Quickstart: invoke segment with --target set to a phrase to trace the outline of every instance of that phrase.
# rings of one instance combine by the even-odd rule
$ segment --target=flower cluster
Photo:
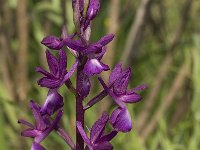
[[[101,71],[106,71],[110,69],[108,65],[104,64],[101,60],[106,52],[106,45],[110,43],[114,38],[114,34],[109,34],[103,37],[96,42],[92,43],[89,42],[91,31],[90,25],[92,20],[96,17],[100,9],[100,0],[72,0],[72,4],[74,15],[74,23],[77,31],[71,35],[67,35],[65,27],[63,29],[60,37],[52,36],[47,36],[40,42],[47,47],[46,52],[46,57],[49,68],[49,72],[40,67],[36,67],[36,71],[42,74],[42,78],[38,80],[38,85],[48,88],[49,91],[44,102],[41,106],[32,100],[30,101],[30,105],[35,121],[34,125],[22,119],[18,121],[18,122],[27,126],[28,128],[21,132],[22,136],[34,138],[31,150],[42,150],[46,149],[40,143],[53,131],[57,132],[73,150],[81,150],[85,149],[94,150],[112,150],[113,148],[110,142],[117,134],[119,132],[129,132],[132,128],[132,120],[126,104],[139,102],[142,98],[138,93],[138,91],[145,89],[147,85],[141,85],[129,90],[127,89],[131,74],[131,70],[130,68],[123,70],[121,64],[117,64],[111,73],[107,85],[100,76]],[[63,109],[64,101],[58,90],[65,84],[76,97],[76,145],[67,133],[58,125],[63,113]],[[84,112],[103,99],[107,94],[111,97],[115,103],[116,107],[110,116],[106,111],[101,116],[93,125],[89,130],[90,136],[89,138],[84,129]],[[91,83],[90,79],[93,75],[97,77],[104,90],[92,99],[83,107],[83,101],[90,93]],[[67,69],[67,56],[65,48],[67,49],[72,53],[75,58],[75,61],[70,69]],[[75,71],[77,76],[76,81],[76,87],[74,87],[71,81],[71,76],[75,74]],[[113,129],[109,133],[105,133],[105,128],[109,123]]]

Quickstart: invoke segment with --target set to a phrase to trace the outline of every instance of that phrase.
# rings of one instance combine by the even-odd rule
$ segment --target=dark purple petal
[[[119,114],[120,114],[121,110],[122,109],[117,108],[119,109],[116,109],[113,111],[109,121],[110,121],[110,122],[112,125],[115,124],[116,121]]]
[[[111,73],[109,77],[109,82],[108,83],[110,86],[113,82],[114,84],[114,82],[118,77],[119,79],[120,74],[121,76],[122,70],[122,64],[117,64]]]
[[[108,142],[104,142],[96,144],[93,148],[93,150],[112,150],[113,148],[113,146]]]
[[[129,132],[132,128],[132,124],[131,117],[127,108],[117,108],[114,112],[113,110],[112,116],[111,114],[110,122],[115,129],[115,130],[123,132]]]
[[[110,133],[101,137],[98,141],[98,143],[102,142],[106,142],[107,141],[108,142],[112,140],[117,134],[118,132],[114,130],[115,131],[113,131]]]
[[[46,87],[52,89],[58,88],[61,84],[62,83],[58,80],[53,79],[45,77],[41,78],[38,82],[38,86],[39,85],[42,87]]]
[[[65,75],[63,74],[66,72],[67,64],[67,56],[65,51],[63,50],[59,50],[59,61],[58,59],[59,65],[59,76]]]
[[[47,114],[51,116],[54,113],[64,105],[63,98],[55,89],[52,89],[51,91],[50,89],[44,104],[42,108],[41,109],[41,113],[43,114]]]
[[[100,137],[101,137],[107,123],[109,118],[108,114],[105,112],[104,112],[99,120],[97,120],[94,124],[91,129],[90,138],[92,143],[96,143],[96,140],[100,139]]]
[[[39,131],[35,129],[27,129],[21,132],[21,136],[27,137],[31,137],[34,138],[41,134],[41,131]]]
[[[31,149],[32,150],[45,150],[45,148],[38,143],[34,142],[33,143]]]
[[[125,106],[125,103],[120,100],[119,97],[114,94],[106,85],[102,79],[103,78],[98,77],[100,78],[98,78],[101,84],[108,94],[113,98],[115,103],[122,108],[126,107]]]
[[[31,128],[34,128],[34,126],[30,123],[24,120],[20,119],[19,118],[18,123],[19,123],[27,126]]]
[[[107,35],[102,38],[97,42],[89,45],[87,48],[87,49],[81,51],[86,55],[93,54],[98,54],[96,53],[100,54],[97,56],[98,61],[99,59],[100,61],[106,51],[105,47],[109,42],[113,40],[114,36],[115,35],[109,34],[111,35]]]
[[[76,60],[74,64],[72,66],[68,73],[64,76],[63,83],[67,81],[73,74],[77,68],[78,64],[78,60]]]
[[[87,47],[88,48],[83,51],[85,55],[93,54],[98,53],[100,53],[102,50],[102,45],[95,43],[90,45]]]
[[[54,78],[54,76],[48,72],[44,70],[44,69],[40,67],[36,67],[35,71],[40,73],[44,75],[49,78]]]
[[[74,50],[78,52],[82,52],[83,50],[87,49],[87,45],[83,45],[83,43],[82,42],[78,40],[74,40],[71,38],[66,38],[64,41],[65,45]]]
[[[66,32],[66,28],[65,25],[62,29],[62,33],[61,38],[63,39],[71,38],[71,39],[76,35],[74,34],[68,37],[67,30]],[[76,57],[78,57],[78,53],[72,49],[68,47],[68,48],[72,54]],[[63,41],[63,43],[65,43],[64,39]]]
[[[127,103],[134,103],[139,102],[142,98],[139,94],[135,93],[131,93],[133,94],[127,94],[119,96],[119,99],[124,102]]]
[[[88,147],[91,147],[91,143],[89,138],[87,136],[82,126],[82,123],[78,121],[76,122],[76,126],[83,139]]]
[[[85,65],[84,68],[84,72],[89,76],[93,76],[91,75],[102,73],[100,72],[105,71],[109,70],[109,66],[108,66],[104,64],[100,61],[96,59],[89,59]]]
[[[62,40],[60,38],[53,36],[48,36],[44,38],[41,42],[41,43],[51,49],[55,49],[58,50],[62,48],[64,46]]]
[[[100,39],[97,43],[98,45],[99,43],[102,47],[106,45],[111,42],[114,38],[114,34],[109,34],[105,36]]]
[[[84,72],[81,72],[79,75],[79,87],[81,88],[78,88],[78,92],[83,98],[87,97],[88,93],[89,95],[91,84],[89,78]]]
[[[102,51],[98,54],[97,59],[100,60],[101,60],[104,55],[106,51],[106,47],[102,47]]]
[[[118,95],[125,94],[128,86],[128,83],[130,79],[131,74],[131,70],[129,67],[127,70],[123,71],[116,81],[115,81],[113,89],[114,93]]]
[[[135,93],[135,92],[143,90],[147,88],[148,86],[146,84],[142,84],[142,85],[137,86],[134,88],[126,92],[129,94]]]
[[[43,119],[40,113],[40,109],[37,103],[35,103],[32,99],[30,102],[30,107],[31,109],[35,120],[36,128],[37,129],[41,131],[42,131],[46,128],[46,124],[45,124]]]
[[[93,20],[99,11],[100,7],[100,3],[99,0],[90,0],[89,6],[87,12],[86,17],[85,28],[87,28],[90,23],[91,20]]]
[[[59,122],[63,114],[63,110],[60,110],[57,114],[56,118],[54,120],[48,128],[38,136],[35,138],[35,142],[39,143],[45,139],[53,130],[57,128]]]
[[[56,57],[52,55],[49,50],[46,50],[46,56],[49,68],[50,72],[51,73],[56,76],[57,76],[59,68],[58,60],[55,58]]]

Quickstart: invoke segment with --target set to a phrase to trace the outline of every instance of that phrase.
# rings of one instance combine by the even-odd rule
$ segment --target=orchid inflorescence
[[[28,128],[21,132],[21,136],[30,137],[34,139],[31,150],[42,150],[46,149],[40,143],[53,131],[57,132],[73,150],[82,150],[86,149],[93,150],[112,150],[113,148],[110,142],[117,134],[119,132],[129,132],[132,128],[132,123],[130,114],[125,103],[135,103],[141,100],[142,98],[137,92],[146,88],[146,85],[141,85],[129,90],[127,89],[131,74],[131,70],[130,68],[123,70],[121,64],[117,64],[112,71],[109,77],[107,85],[99,75],[102,71],[106,71],[110,69],[108,65],[104,64],[101,60],[106,51],[106,45],[112,41],[115,35],[110,34],[103,37],[98,41],[94,43],[89,42],[91,31],[90,25],[92,20],[95,18],[98,13],[100,8],[100,4],[99,0],[72,0],[72,4],[74,16],[74,23],[77,31],[72,35],[68,35],[64,26],[61,37],[52,36],[48,36],[43,39],[41,43],[50,49],[46,49],[46,57],[49,68],[49,72],[40,67],[36,67],[36,71],[42,74],[44,76],[37,82],[41,87],[45,87],[49,89],[46,99],[41,106],[31,99],[30,105],[35,121],[34,125],[24,120],[21,119],[17,122],[27,126]],[[59,122],[62,116],[64,103],[63,97],[59,94],[58,89],[65,84],[76,97],[76,145],[66,131],[60,126]],[[117,107],[110,115],[106,112],[103,112],[102,116],[97,120],[89,130],[91,136],[88,136],[84,129],[84,112],[107,96],[108,94],[114,101]],[[90,92],[91,86],[91,76],[96,76],[103,88],[101,92],[93,98],[84,106],[83,102]],[[67,56],[65,50],[66,47],[75,57],[75,61],[71,68],[67,70]],[[73,85],[70,78],[76,70],[77,74],[76,83],[76,89]],[[105,129],[107,124],[110,124],[112,128],[109,133],[105,133]],[[58,53],[56,58],[51,51]]]

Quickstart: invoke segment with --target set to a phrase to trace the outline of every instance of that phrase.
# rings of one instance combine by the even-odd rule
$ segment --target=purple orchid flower
[[[109,70],[109,66],[106,65],[101,62],[101,58],[102,58],[104,54],[106,49],[105,48],[106,45],[113,40],[114,36],[115,35],[110,34],[106,36],[105,36],[98,41],[98,42],[91,44],[83,43],[82,41],[74,40],[70,40],[68,39],[65,44],[70,48],[78,52],[83,54],[83,55],[87,56],[88,59],[84,67],[84,72],[89,76],[93,76],[91,75],[102,73],[100,72]]]
[[[129,68],[126,70],[122,71],[122,67],[119,63],[113,70],[110,76],[109,81],[109,85],[112,84],[113,84],[112,89],[109,88],[100,77],[99,80],[102,85],[108,94],[113,98],[115,102],[119,107],[115,110],[113,112],[111,116],[110,122],[117,131],[125,132],[129,132],[132,128],[132,123],[130,114],[127,108],[125,103],[134,103],[138,102],[143,98],[138,94],[136,93],[137,91],[145,89],[147,86],[145,85],[141,85],[134,88],[130,90],[127,90],[129,79],[130,81],[131,69]]]
[[[117,135],[117,131],[115,131],[115,130],[106,135],[104,133],[105,127],[109,119],[108,113],[104,112],[100,119],[95,122],[91,129],[90,134],[90,138],[88,138],[83,128],[81,123],[79,122],[77,122],[77,127],[79,131],[87,146],[86,149],[93,150],[112,150],[113,148],[113,146],[108,142],[110,141]]]
[[[113,97],[117,97],[117,99],[123,102],[128,103],[135,103],[141,100],[142,98],[139,94],[135,93],[138,91],[143,90],[147,88],[147,85],[145,84],[138,86],[130,90],[127,90],[129,81],[131,76],[131,69],[130,67],[127,69],[123,71],[122,69],[122,65],[121,64],[117,64],[113,70],[109,78],[109,80],[108,84],[114,83],[113,86],[113,92],[115,96]]]
[[[35,121],[34,125],[24,120],[19,120],[18,122],[27,126],[29,128],[22,131],[21,136],[30,137],[34,139],[32,145],[31,150],[45,150],[41,143],[54,129],[62,139],[74,150],[112,150],[113,146],[110,142],[117,134],[119,132],[129,132],[132,128],[132,122],[130,114],[125,103],[135,103],[141,100],[142,98],[137,92],[146,88],[146,85],[138,86],[130,90],[127,89],[131,74],[131,69],[122,70],[122,65],[119,64],[115,66],[109,78],[108,85],[105,84],[102,78],[98,78],[104,90],[89,101],[84,108],[84,101],[91,90],[91,84],[90,79],[93,75],[97,75],[104,71],[110,70],[109,66],[102,62],[102,58],[106,51],[106,45],[110,43],[114,37],[113,33],[106,35],[96,42],[90,43],[91,28],[90,27],[91,22],[97,15],[100,9],[100,0],[72,0],[73,14],[73,18],[75,26],[75,33],[68,37],[65,26],[60,37],[52,36],[48,36],[43,39],[41,43],[58,54],[56,58],[49,50],[46,50],[46,57],[49,68],[49,72],[39,67],[36,68],[36,71],[44,75],[37,83],[42,87],[47,87],[49,91],[46,99],[42,106],[30,100],[30,105]],[[58,124],[62,116],[63,112],[62,108],[64,104],[63,97],[58,93],[58,89],[64,84],[67,86],[70,92],[74,94],[76,98],[76,143],[74,143],[70,135],[61,128],[59,124]],[[112,112],[111,117],[105,112],[102,115],[93,125],[91,129],[89,129],[90,133],[90,137],[88,137],[83,127],[85,120],[84,112],[92,106],[101,100],[109,94],[114,100],[118,107]],[[76,60],[71,69],[67,71],[67,55],[63,48],[68,48],[70,52],[74,55]],[[76,87],[74,87],[70,79],[70,78],[74,73],[76,69]],[[108,122],[111,124],[114,129],[109,133],[105,133],[105,129]],[[55,119],[52,119],[52,115],[57,112]]]
[[[67,65],[67,61],[66,52],[62,50],[59,50],[59,57],[58,59],[54,56],[51,54],[49,50],[46,50],[46,56],[50,72],[50,73],[39,67],[36,68],[36,71],[41,73],[46,77],[41,78],[38,82],[39,85],[43,87],[46,87],[52,89],[58,88],[68,80],[72,75],[76,69],[78,64],[78,61],[75,62],[72,67],[70,71],[68,73],[66,69]]]
[[[41,150],[45,149],[39,144],[50,134],[50,132],[57,128],[57,126],[62,116],[63,112],[62,110],[59,111],[55,119],[52,121],[51,122],[46,120],[46,119],[43,115],[42,117],[41,111],[40,113],[41,108],[38,104],[31,100],[30,103],[30,107],[32,111],[35,121],[35,125],[33,125],[30,123],[24,120],[18,120],[18,123],[24,124],[25,125],[29,127],[29,128],[23,131],[22,132],[21,134],[22,136],[34,138],[34,143],[33,141],[32,148],[30,149],[37,150]]]
[[[50,116],[56,112],[58,110],[63,107],[64,103],[63,101],[63,97],[57,92],[58,91],[54,89],[50,89],[48,93],[47,97],[40,111],[43,114],[41,115],[48,114]]]

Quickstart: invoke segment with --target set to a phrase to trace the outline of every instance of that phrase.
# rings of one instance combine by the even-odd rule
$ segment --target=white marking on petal
[[[96,59],[91,59],[91,63],[95,66],[99,68],[103,68],[99,61]]]

